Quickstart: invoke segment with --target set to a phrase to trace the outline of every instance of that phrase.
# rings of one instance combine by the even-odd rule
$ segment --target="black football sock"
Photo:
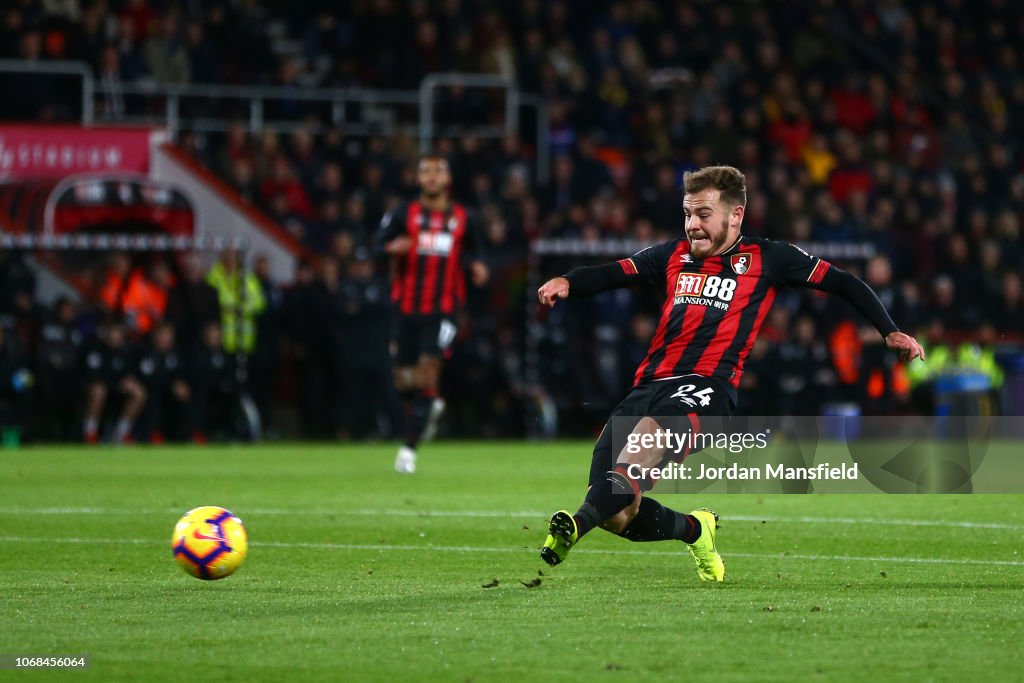
[[[639,491],[638,483],[623,472],[618,470],[608,472],[606,477],[593,485],[588,492],[583,504],[574,516],[576,521],[578,534],[580,538],[595,527],[632,504]]]
[[[408,399],[404,429],[405,445],[414,450],[422,437],[428,420],[433,398],[424,392],[417,391]]]
[[[702,532],[700,521],[691,515],[680,513],[664,506],[654,499],[645,497],[641,499],[638,513],[628,527],[621,532],[620,536],[634,542],[644,542],[668,540],[679,540],[689,543],[695,542]]]
[[[416,394],[415,390],[403,390],[399,392],[401,411],[400,425],[403,444],[415,450],[416,440],[413,440],[411,444],[408,436],[410,432],[409,426],[412,419],[412,415]]]

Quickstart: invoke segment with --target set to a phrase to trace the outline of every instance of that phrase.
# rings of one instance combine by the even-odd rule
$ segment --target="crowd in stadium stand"
[[[1024,151],[1017,121],[1024,120],[1024,5],[1008,0],[967,3],[960,0],[839,0],[827,3],[766,3],[737,6],[715,2],[532,0],[502,5],[449,0],[436,2],[240,2],[19,0],[3,14],[3,57],[86,60],[96,71],[109,119],[146,102],[117,96],[116,83],[146,81],[413,89],[434,70],[505,74],[526,92],[543,94],[551,115],[551,183],[538,183],[532,141],[515,135],[492,141],[467,132],[439,138],[435,148],[453,163],[455,197],[480,213],[495,277],[485,290],[472,293],[447,381],[455,406],[451,428],[461,434],[478,424],[491,433],[517,433],[538,395],[549,396],[583,427],[607,411],[645,350],[657,309],[652,298],[627,291],[555,310],[541,327],[545,374],[538,387],[524,385],[522,365],[527,309],[526,255],[530,242],[543,237],[661,239],[679,235],[681,173],[711,163],[731,163],[746,172],[750,193],[744,232],[816,245],[867,244],[876,256],[837,263],[862,275],[879,294],[899,325],[931,344],[966,336],[984,349],[1024,334],[1021,221],[1024,211]],[[356,318],[368,338],[386,339],[386,313],[345,317],[344,284],[354,279],[383,285],[386,269],[372,258],[373,232],[386,209],[415,194],[416,147],[408,132],[355,137],[328,124],[294,101],[269,115],[308,124],[295,132],[250,131],[241,119],[224,135],[181,134],[179,144],[315,252],[328,255],[317,264],[303,264],[291,290],[261,279],[268,307],[254,318],[254,364],[272,367],[283,353],[293,370],[307,433],[346,432],[338,420],[315,417],[321,397],[337,391],[316,368],[344,364]],[[780,298],[747,365],[745,411],[815,413],[826,403],[850,399],[872,413],[892,411],[915,383],[846,307],[825,298],[792,292]],[[458,87],[445,90],[437,109],[440,125],[500,121],[505,102],[484,92]],[[59,118],[73,112],[74,100],[35,84],[1,107],[4,117]],[[303,311],[305,290],[317,289],[339,315],[337,329],[318,332]],[[386,353],[366,361],[382,388],[388,382]],[[544,275],[562,271],[582,261],[564,257],[541,262]],[[262,405],[288,388],[262,386]],[[332,398],[342,412],[352,396]],[[286,329],[289,343],[268,342]]]

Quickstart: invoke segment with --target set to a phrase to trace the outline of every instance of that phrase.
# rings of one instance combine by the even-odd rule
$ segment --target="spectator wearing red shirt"
[[[811,124],[802,105],[798,102],[790,101],[784,104],[781,116],[771,127],[770,134],[772,141],[784,148],[788,162],[794,166],[801,163],[804,146],[808,143],[812,134]]]
[[[269,206],[278,195],[282,195],[286,198],[288,212],[295,214],[307,220],[314,216],[313,208],[306,191],[301,183],[297,178],[286,156],[278,155],[271,164],[268,177],[262,183],[260,189],[260,196],[265,205]]]
[[[133,34],[136,40],[143,41],[149,36],[152,27],[157,17],[146,0],[128,0],[125,6],[121,11],[119,17],[119,21],[131,24],[133,30]]]
[[[851,136],[846,136],[841,144],[839,165],[833,170],[828,179],[828,189],[833,199],[840,204],[845,203],[852,193],[859,192],[870,195],[873,185],[870,169],[864,164],[858,142]]]
[[[839,125],[859,135],[864,134],[872,124],[877,115],[873,104],[867,93],[858,87],[854,78],[848,78],[842,87],[835,90],[829,95],[837,113],[836,120]]]

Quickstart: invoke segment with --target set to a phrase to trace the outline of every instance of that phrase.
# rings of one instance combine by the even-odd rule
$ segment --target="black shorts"
[[[102,384],[110,396],[123,394],[121,387],[122,383],[125,379],[134,377],[134,375],[127,373],[118,373],[111,370],[101,370],[101,371],[89,373],[84,379],[86,386],[90,386],[94,384]]]
[[[729,417],[734,409],[734,392],[723,380],[697,375],[686,376],[649,382],[635,386],[613,410],[595,445],[589,477],[589,486],[605,478],[608,472],[614,469],[620,453],[626,445],[626,438],[641,417],[666,418],[658,424],[679,434],[685,431],[700,431],[700,417]],[[669,460],[681,458],[674,453],[667,453],[662,466]],[[641,482],[641,489],[650,490],[653,482]]]
[[[397,348],[395,361],[398,367],[414,366],[422,356],[442,358],[447,356],[456,333],[456,326],[450,317],[439,315],[403,315],[398,317],[396,333]]]

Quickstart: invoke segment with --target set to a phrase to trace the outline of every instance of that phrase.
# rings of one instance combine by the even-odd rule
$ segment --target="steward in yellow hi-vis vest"
[[[221,319],[224,351],[234,353],[240,350],[248,354],[252,353],[255,347],[256,339],[255,319],[266,307],[265,299],[258,279],[253,273],[244,271],[240,266],[238,253],[232,250],[224,251],[220,260],[212,267],[206,281],[217,290],[222,315]]]

